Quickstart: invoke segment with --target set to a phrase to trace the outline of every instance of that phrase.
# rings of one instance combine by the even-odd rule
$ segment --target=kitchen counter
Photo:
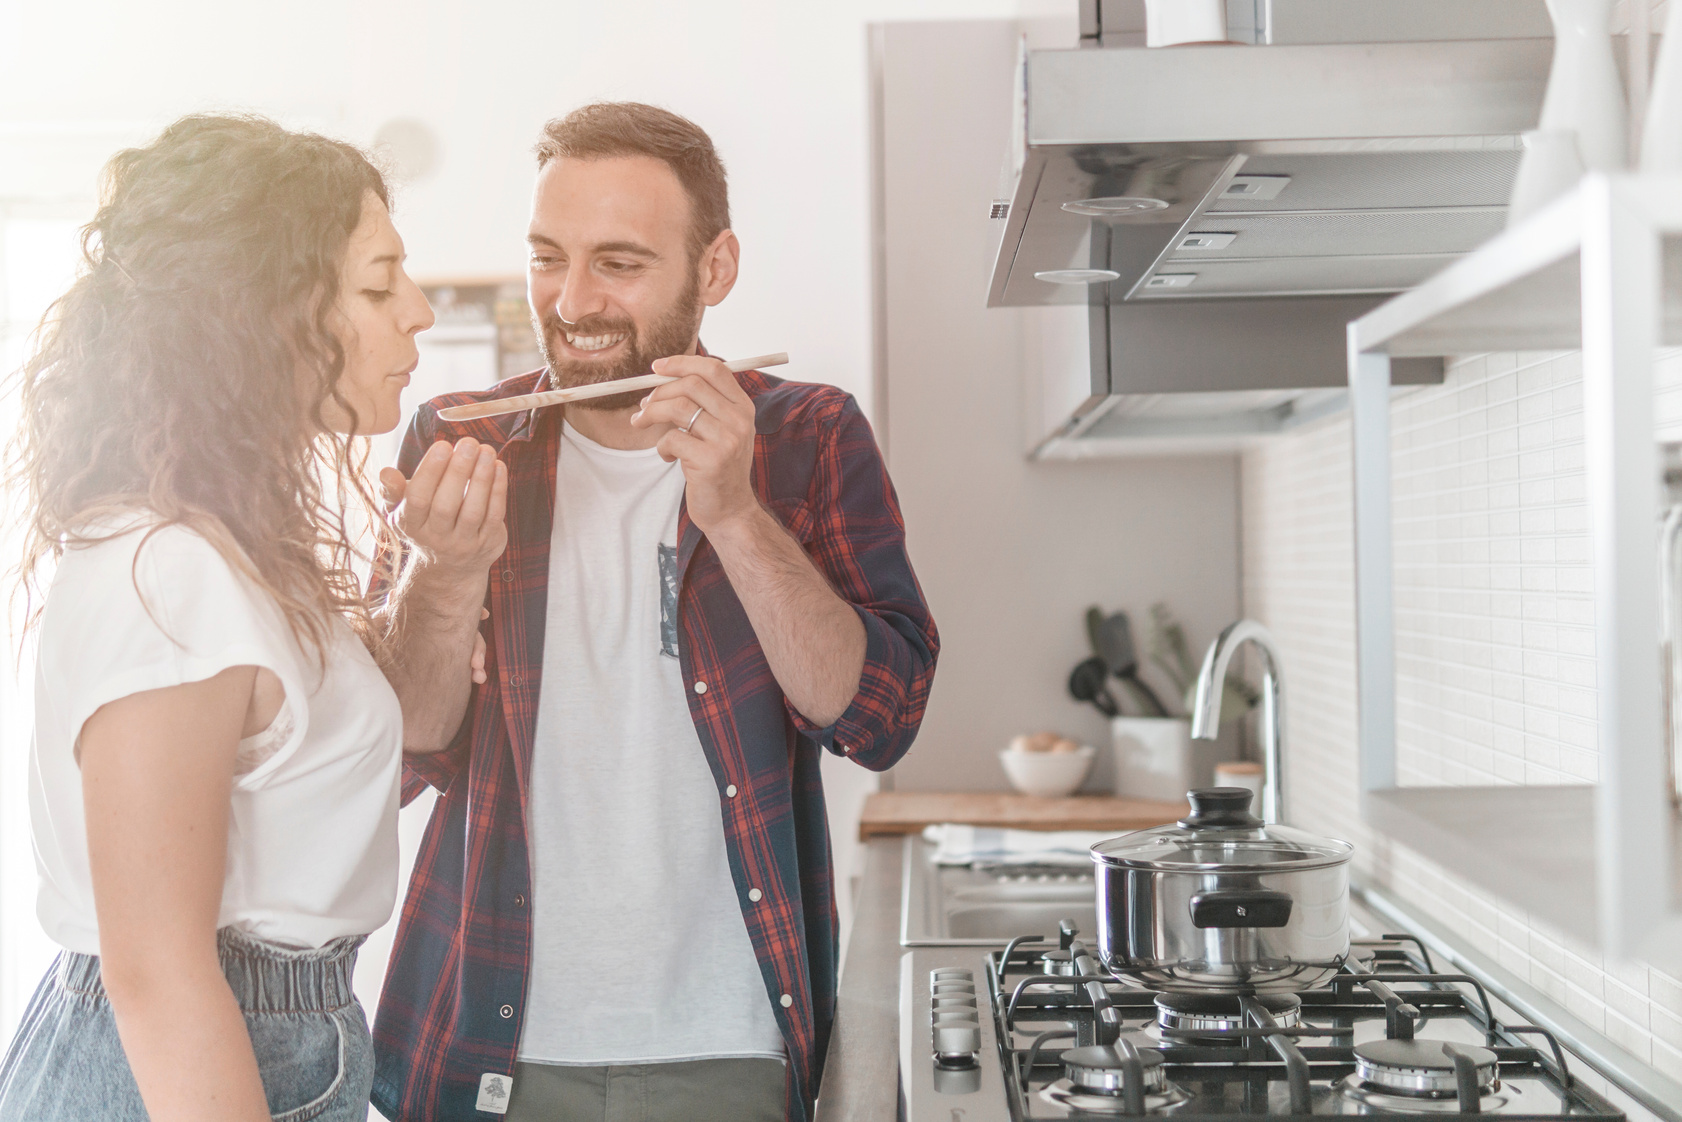
[[[815,1122],[894,1122],[898,1107],[898,985],[902,948],[899,944],[902,866],[902,843],[898,837],[879,836],[867,841],[864,868],[837,1000],[837,1013],[825,1064]]]
[[[980,826],[1049,831],[1076,830],[1127,832],[1170,823],[1190,812],[1186,803],[1106,796],[1080,796],[1048,798],[993,792],[894,792],[873,792],[865,802],[859,825],[861,840],[919,833],[930,824],[953,822]]]
[[[903,864],[903,837],[936,822],[955,822],[1021,829],[1127,831],[1171,822],[1189,812],[1185,804],[1100,796],[1049,799],[999,793],[878,792],[866,799],[859,831],[865,844],[864,866],[837,1001],[837,1014],[827,1054],[815,1122],[894,1122],[898,1108],[899,962],[907,950],[899,945]]]

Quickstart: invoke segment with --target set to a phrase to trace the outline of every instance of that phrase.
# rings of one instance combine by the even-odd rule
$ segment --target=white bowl
[[[1001,763],[1012,786],[1023,794],[1042,797],[1060,797],[1070,795],[1080,787],[1090,770],[1096,751],[1093,746],[1081,746],[1076,752],[1042,753],[1007,750],[999,752]]]

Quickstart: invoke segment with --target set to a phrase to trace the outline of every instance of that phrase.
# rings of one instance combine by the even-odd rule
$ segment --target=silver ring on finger
[[[687,434],[691,431],[692,427],[704,410],[704,407],[698,407],[687,423],[683,426],[679,426],[682,431]]]

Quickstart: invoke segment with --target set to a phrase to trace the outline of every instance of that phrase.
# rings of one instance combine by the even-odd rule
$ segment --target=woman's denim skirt
[[[361,937],[345,937],[315,949],[295,949],[264,942],[229,928],[218,932],[218,950],[224,973],[244,1015],[274,1122],[366,1122],[373,1072],[372,1047],[364,1011],[352,992],[352,973]],[[99,957],[63,951],[37,989],[0,1068],[0,1122],[147,1122],[147,1115],[120,1041],[113,1012],[101,982]]]

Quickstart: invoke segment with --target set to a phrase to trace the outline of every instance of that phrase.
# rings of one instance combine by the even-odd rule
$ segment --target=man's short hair
[[[708,134],[688,119],[658,107],[634,102],[600,102],[578,108],[563,118],[549,120],[535,149],[539,170],[552,160],[565,157],[583,159],[646,156],[664,160],[674,172],[691,202],[690,248],[692,261],[730,224],[726,172]]]

